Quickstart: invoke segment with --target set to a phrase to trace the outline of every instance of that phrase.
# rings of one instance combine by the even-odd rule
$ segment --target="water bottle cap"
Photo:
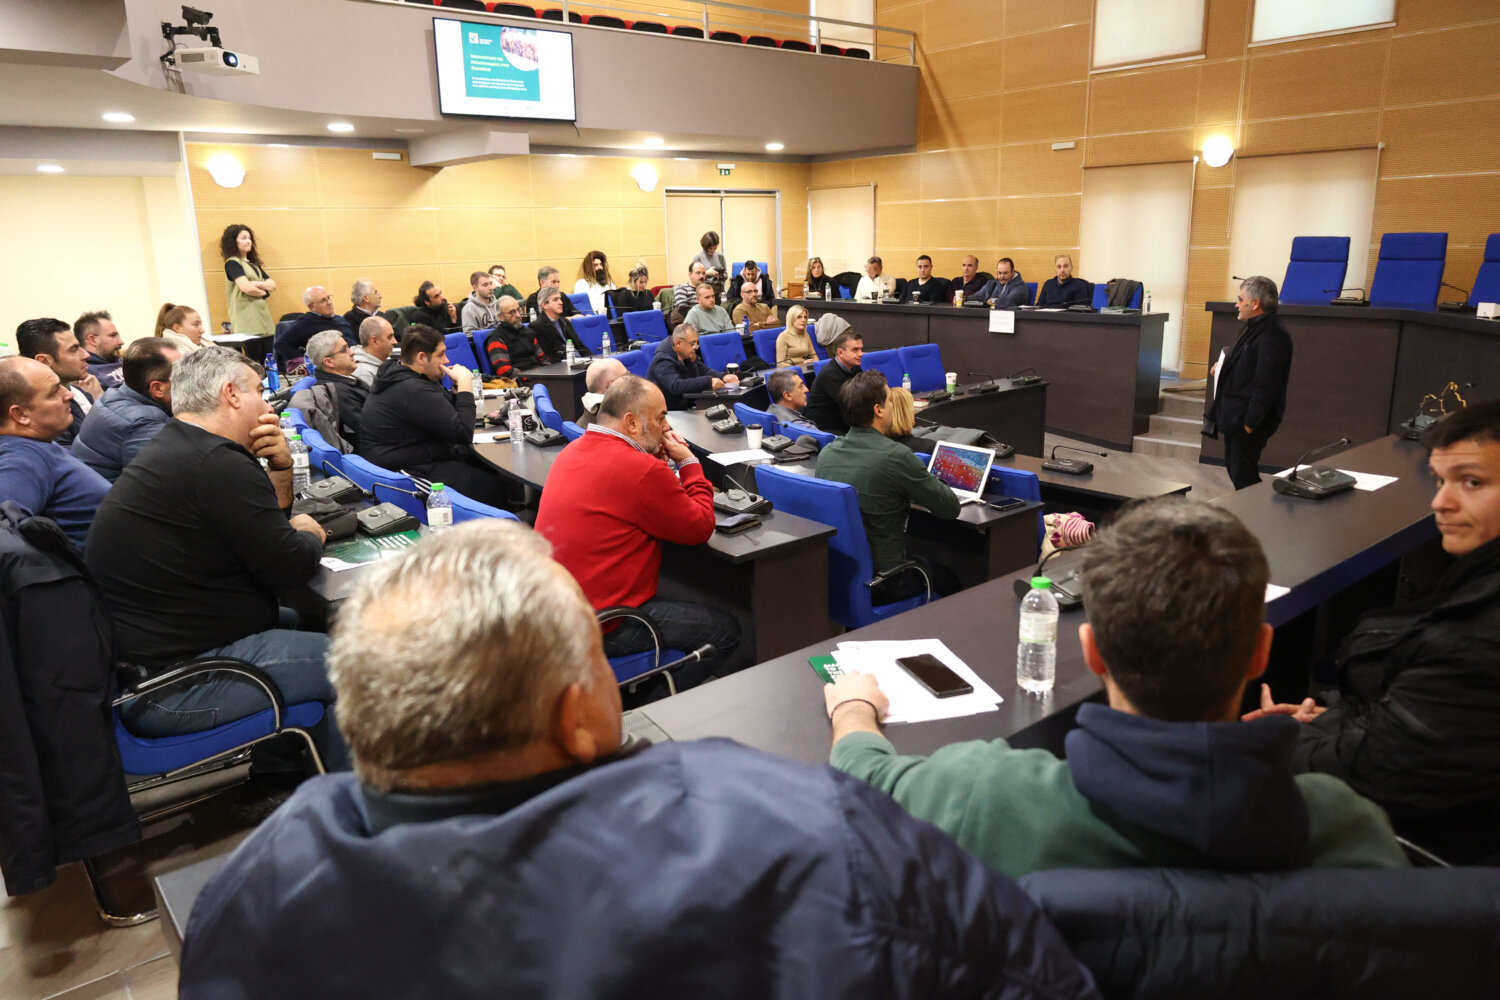
[[[301,441],[301,434],[292,434],[289,438],[290,441]]]
[[[431,485],[431,491],[434,492],[445,490],[445,484],[438,482],[433,482]]]
[[[1043,576],[1034,576],[1031,580],[1031,585],[1033,589],[1050,589],[1052,585],[1050,578]]]

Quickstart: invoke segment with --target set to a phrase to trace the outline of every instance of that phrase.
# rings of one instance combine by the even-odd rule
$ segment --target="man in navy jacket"
[[[181,357],[180,351],[165,340],[157,338],[140,338],[127,347],[122,364],[124,383],[108,390],[94,408],[72,445],[73,454],[109,481],[113,483],[138,452],[170,421],[172,365]]]
[[[699,330],[689,324],[684,323],[677,326],[670,337],[657,347],[649,368],[649,377],[662,391],[669,409],[686,409],[689,405],[684,394],[721,389],[727,384],[737,384],[739,378],[710,369],[698,359]]]
[[[720,741],[647,745],[622,739],[620,697],[592,611],[573,577],[547,556],[545,541],[514,521],[471,522],[426,540],[419,550],[378,564],[340,611],[330,657],[342,724],[354,751],[357,774],[313,778],[246,841],[195,902],[184,945],[179,995],[187,1000],[286,996],[579,997],[604,998],[955,997],[1056,998],[1097,996],[1056,931],[1015,886],[857,780]]]

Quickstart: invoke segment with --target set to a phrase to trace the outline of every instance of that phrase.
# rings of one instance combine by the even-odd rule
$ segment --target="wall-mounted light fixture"
[[[654,167],[648,163],[642,162],[633,167],[630,174],[642,192],[650,192],[655,190],[658,182],[658,176]]]
[[[233,155],[226,153],[220,153],[210,157],[205,166],[215,183],[224,188],[237,188],[242,184],[245,177],[245,169]]]
[[[1208,166],[1217,168],[1227,164],[1235,152],[1233,144],[1229,137],[1222,134],[1216,134],[1208,138],[1204,143],[1202,150],[1203,159]]]

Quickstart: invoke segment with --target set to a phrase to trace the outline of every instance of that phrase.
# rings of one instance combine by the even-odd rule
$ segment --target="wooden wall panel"
[[[1093,81],[1090,89],[1089,130],[1094,135],[1191,126],[1197,121],[1199,79],[1201,70],[1198,65],[1187,65],[1129,73],[1101,74]]]
[[[996,93],[1002,90],[1003,63],[991,43],[944,50],[938,54],[920,60],[921,68],[934,99],[945,100]]]
[[[1399,82],[1399,89],[1391,95],[1391,103],[1409,103],[1481,97],[1500,93],[1500,19],[1487,23],[1435,32],[1397,37],[1391,42],[1390,79]],[[1484,5],[1492,17],[1496,14],[1492,5]]]
[[[365,262],[371,264],[415,264],[438,259],[437,210],[391,208],[331,209],[323,211],[329,262]]]
[[[1500,174],[1383,179],[1377,187],[1376,204],[1371,237],[1378,243],[1378,234],[1390,232],[1423,231],[1449,232],[1449,245],[1464,244],[1481,246],[1490,232],[1500,231],[1495,214],[1495,206],[1500,206]]]
[[[1032,199],[1000,199],[996,209],[996,238],[993,242],[1000,248],[1041,248],[1048,257],[1048,273],[1050,277],[1050,254],[1077,246],[1079,239],[1079,220],[1081,195],[1040,196]]]
[[[993,197],[998,180],[998,153],[994,148],[982,147],[976,149],[958,150],[920,154],[917,158],[920,163],[920,189],[922,199]]]
[[[1088,83],[1072,83],[1054,87],[1007,93],[1004,100],[1004,114],[1000,122],[1000,141],[1004,144],[1041,140],[1051,141],[1082,137],[1085,133]]]
[[[1007,38],[1002,44],[1001,59],[1004,69],[1004,88],[1010,90],[1024,87],[1047,86],[1085,78],[1088,74],[1090,55],[1090,25],[1076,24],[1047,31]]]
[[[375,160],[370,149],[314,149],[321,205],[325,207],[346,207],[351,208],[384,207],[409,208],[432,206],[432,176],[424,171],[411,169],[403,150],[399,161]]]
[[[1091,21],[1093,12],[1093,0],[1056,0],[1046,3],[1038,3],[1033,0],[1003,0],[1004,34],[1010,36],[1045,30],[1071,24],[1086,24]],[[992,1],[982,6],[991,10],[996,4]]]
[[[933,51],[1000,40],[1003,32],[1003,20],[997,4],[980,2],[973,0],[933,0],[922,8],[923,18],[921,27],[917,28],[923,49]]]
[[[1194,191],[1193,201],[1190,246],[1214,246],[1227,247],[1229,243],[1233,196],[1232,188],[1207,188]]]
[[[411,168],[417,172],[430,175],[433,204],[440,207],[485,207],[499,205],[528,206],[532,203],[531,174],[532,157],[510,157],[436,170],[428,168]]]
[[[321,205],[314,151],[306,148],[275,148],[267,146],[244,146],[224,144],[200,145],[190,145],[187,159],[191,184],[196,204],[201,207],[316,207]],[[204,166],[211,157],[222,153],[233,155],[245,170],[246,176],[240,187],[231,189],[218,187]]]
[[[1479,137],[1500,135],[1500,98],[1438,105],[1387,109],[1381,122],[1381,135],[1388,145],[1382,154],[1380,167],[1381,177],[1461,172],[1500,172],[1500,144],[1475,140]]]
[[[1207,44],[1206,55],[1209,60],[1230,57],[1238,59],[1243,56],[1249,36],[1253,0],[1209,0],[1207,24]]]
[[[537,256],[530,208],[444,208],[437,210],[435,222],[438,240],[438,260],[451,261],[493,258],[492,262],[504,262],[508,259],[532,259]]]
[[[1370,111],[1248,122],[1244,125],[1239,150],[1243,155],[1252,156],[1374,147],[1378,141],[1380,112]]]
[[[1000,152],[1000,172],[998,192],[1002,197],[1022,195],[1080,193],[1082,189],[1082,169],[1084,150],[1082,144],[1067,150],[1053,150],[1050,143],[1028,143],[1003,146]]]
[[[996,244],[996,224],[993,199],[975,201],[926,202],[920,206],[921,230],[921,245],[930,248],[952,248],[968,252],[977,247],[989,247]]]
[[[860,162],[856,170],[861,180],[876,184],[876,203],[892,201],[914,201],[921,197],[922,163],[928,158],[904,155],[871,158]]]
[[[1377,41],[1325,46],[1250,58],[1247,88],[1246,114],[1249,119],[1280,118],[1379,107],[1390,43]]]
[[[1203,124],[1238,120],[1246,65],[1242,59],[1226,62],[1209,63],[1200,67],[1196,122]]]
[[[1087,140],[1085,166],[1092,167],[1185,161],[1191,159],[1198,147],[1195,141],[1197,134],[1196,129],[1185,129],[1148,131],[1121,135],[1093,136]]]
[[[992,145],[999,141],[1000,111],[1003,99],[999,94],[981,97],[953,99],[940,104],[920,103],[918,109],[918,149],[922,151],[947,148]]]
[[[876,240],[883,253],[885,247],[918,247],[923,245],[921,233],[921,205],[917,202],[876,204]]]

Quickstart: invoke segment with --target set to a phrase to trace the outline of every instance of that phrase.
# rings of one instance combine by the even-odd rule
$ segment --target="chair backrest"
[[[602,350],[602,339],[604,332],[609,329],[609,321],[607,317],[600,315],[579,315],[571,319],[571,323],[575,332],[581,341],[588,347],[591,352],[598,353]]]
[[[736,262],[731,265],[731,277],[738,277],[744,269],[744,261]],[[769,274],[768,263],[757,261],[757,267],[762,275]]]
[[[834,275],[832,279],[834,284],[839,288],[842,298],[847,299],[852,298],[853,292],[858,286],[859,281],[862,276],[860,272],[852,271],[845,271]]]
[[[1448,233],[1387,233],[1382,238],[1375,274],[1369,293],[1371,306],[1401,308],[1430,309],[1435,308],[1444,270]]]
[[[649,371],[651,356],[649,352],[637,349],[618,353],[614,357],[624,365],[628,371],[643,378],[649,378]]]
[[[378,466],[357,455],[351,454],[343,457],[344,472],[348,477],[372,495],[375,502],[390,502],[411,514],[424,524],[427,520],[425,497],[419,496],[416,486],[410,477]]]
[[[814,379],[828,364],[832,363],[830,358],[824,357],[814,362]]]
[[[829,360],[830,357],[827,350],[824,345],[817,340],[816,333],[816,324],[810,321],[807,328],[808,336],[812,341],[813,346],[816,357],[823,360]]]
[[[560,433],[563,431],[563,420],[550,398],[550,394],[537,394],[534,386],[532,399],[537,419],[545,426]]]
[[[1025,282],[1028,291],[1027,304],[1031,306],[1035,304],[1038,286],[1038,282]]]
[[[858,492],[848,484],[817,478],[763,463],[754,469],[757,489],[775,508],[834,527],[837,533],[829,538],[829,617],[850,629],[859,627],[919,603],[920,599],[876,608],[871,601],[871,590],[865,583],[874,576],[873,563],[858,504]]]
[[[780,422],[771,414],[767,411],[754,408],[742,402],[734,402],[733,407],[734,416],[744,425],[761,424],[763,436],[772,436],[779,433]]]
[[[1053,869],[1022,876],[1019,884],[1036,901],[1094,977],[1103,996],[1236,998],[1312,995],[1323,997],[1397,997],[1423,995],[1439,982],[1453,995],[1495,995],[1500,868],[1308,869],[1285,872],[1247,874],[1150,868],[1118,869]]]
[[[583,436],[586,430],[573,421],[563,421],[561,431],[568,442],[572,442]]]
[[[898,348],[901,364],[912,380],[912,388],[914,392],[921,392],[944,388],[946,384],[946,374],[938,345],[934,344],[921,344]]]
[[[1500,233],[1488,235],[1485,247],[1484,259],[1477,273],[1467,304],[1472,307],[1482,302],[1500,302]]]
[[[750,35],[745,40],[746,44],[763,47],[776,48],[778,47],[776,40],[770,36],[760,35]]]
[[[568,298],[573,304],[581,315],[595,315],[594,310],[588,293],[566,293]]]
[[[701,27],[685,25],[673,25],[670,30],[670,34],[680,37],[687,37],[700,39],[704,38],[704,33]]]
[[[586,18],[586,23],[595,27],[607,27],[621,29],[628,28],[625,20],[613,15],[607,15],[596,14],[590,15]]]
[[[765,328],[752,331],[752,341],[757,356],[769,366],[776,366],[776,341],[780,334],[785,330],[785,326],[772,328]]]
[[[631,341],[639,339],[651,342],[658,342],[667,338],[670,332],[667,328],[664,315],[656,310],[630,312],[623,315],[623,320],[627,335]]]
[[[699,339],[700,356],[704,364],[713,370],[723,371],[728,363],[735,362],[743,364],[747,361],[739,331],[734,330],[719,333],[702,335]]]
[[[1349,237],[1298,236],[1293,239],[1289,263],[1279,291],[1279,301],[1288,304],[1327,304],[1331,299],[1340,295],[1346,278],[1349,250],[1351,241]]]
[[[452,505],[452,519],[454,524],[485,518],[496,518],[518,520],[515,514],[509,511],[493,507],[468,497],[450,488],[445,487]]]
[[[488,376],[493,376],[494,372],[489,359],[485,351],[485,342],[493,331],[493,328],[481,330],[476,330],[469,334],[472,348],[475,353],[481,372]]]
[[[1027,501],[1042,502],[1039,480],[1037,473],[996,464],[991,469],[986,491]],[[1045,511],[1039,507],[1036,511],[1038,555],[1045,536]]]
[[[338,471],[343,471],[343,453],[336,447],[328,443],[318,431],[310,427],[304,427],[300,432],[303,442],[308,446],[310,469],[326,472],[329,466]]]
[[[862,371],[881,371],[885,376],[889,386],[900,387],[905,370],[898,350],[894,349],[868,351],[864,353],[861,363]]]
[[[477,370],[479,366],[475,349],[468,333],[461,331],[444,335],[449,365],[461,365],[470,370]]]
[[[631,23],[631,30],[664,34],[668,33],[668,26],[660,22],[636,20]]]
[[[814,51],[811,44],[805,41],[794,39],[784,39],[780,41],[780,48],[793,51],[810,52]]]

